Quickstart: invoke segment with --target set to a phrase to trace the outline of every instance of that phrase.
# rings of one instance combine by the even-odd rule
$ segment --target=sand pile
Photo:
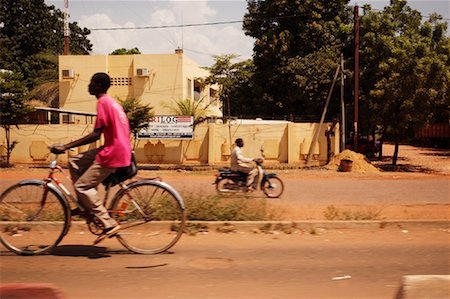
[[[331,170],[340,170],[341,162],[343,160],[347,160],[352,161],[352,167],[351,172],[380,172],[380,170],[371,164],[364,155],[349,150],[345,150],[339,154],[332,157],[329,163],[325,167]]]

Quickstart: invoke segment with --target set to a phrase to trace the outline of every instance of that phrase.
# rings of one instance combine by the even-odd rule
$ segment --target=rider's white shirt
[[[238,166],[245,166],[247,167],[250,166],[245,163],[249,163],[253,161],[253,159],[251,158],[244,157],[242,153],[241,148],[237,146],[235,146],[231,154],[231,169],[233,170],[237,170],[238,168]]]

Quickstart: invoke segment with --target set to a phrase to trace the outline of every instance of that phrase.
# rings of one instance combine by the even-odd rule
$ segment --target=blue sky
[[[91,29],[98,28],[168,26],[183,24],[195,24],[217,22],[240,21],[246,12],[246,0],[203,0],[189,1],[185,0],[169,1],[159,1],[149,0],[132,1],[118,0],[114,1],[98,0],[93,1],[81,0],[69,0],[69,7],[70,21]],[[107,54],[118,48],[129,48],[138,47],[142,53],[148,54],[159,53],[173,53],[176,48],[183,48],[185,53],[201,65],[209,66],[214,62],[213,55],[218,55],[234,53],[240,55],[241,60],[252,57],[253,39],[243,34],[241,22],[220,25],[177,28],[148,29],[142,30],[98,31],[94,30],[89,37],[93,45],[93,54]],[[445,19],[450,19],[450,0],[411,0],[407,3],[412,7],[421,11],[423,15],[428,15],[433,12],[439,12]],[[389,4],[388,0],[374,0],[370,1],[357,1],[359,6],[369,2],[376,9],[380,9]],[[45,0],[46,5],[54,5],[64,12],[64,0],[55,1]],[[355,1],[350,1],[352,5]]]

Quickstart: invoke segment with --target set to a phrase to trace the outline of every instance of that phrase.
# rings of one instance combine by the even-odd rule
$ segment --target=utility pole
[[[358,5],[355,5],[354,12],[354,40],[355,40],[354,44],[355,50],[354,48],[355,55],[354,78],[354,147],[353,151],[357,152],[358,146],[358,109],[359,87],[359,18],[358,13],[359,15],[359,9]]]
[[[342,53],[341,56],[340,66],[341,88],[341,116],[340,141],[340,151],[341,151],[345,150],[346,142],[346,124],[345,111],[344,90],[344,82],[345,78],[344,69],[344,57]]]
[[[69,40],[70,36],[70,32],[68,20],[68,12],[69,0],[64,0],[64,43],[64,55],[70,55]]]

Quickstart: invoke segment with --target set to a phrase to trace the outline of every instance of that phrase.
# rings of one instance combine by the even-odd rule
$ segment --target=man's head
[[[106,93],[110,86],[110,78],[108,74],[104,73],[97,73],[92,76],[88,89],[90,94],[95,96]]]
[[[244,145],[244,142],[242,138],[237,138],[235,141],[236,146],[241,147],[245,146]]]

